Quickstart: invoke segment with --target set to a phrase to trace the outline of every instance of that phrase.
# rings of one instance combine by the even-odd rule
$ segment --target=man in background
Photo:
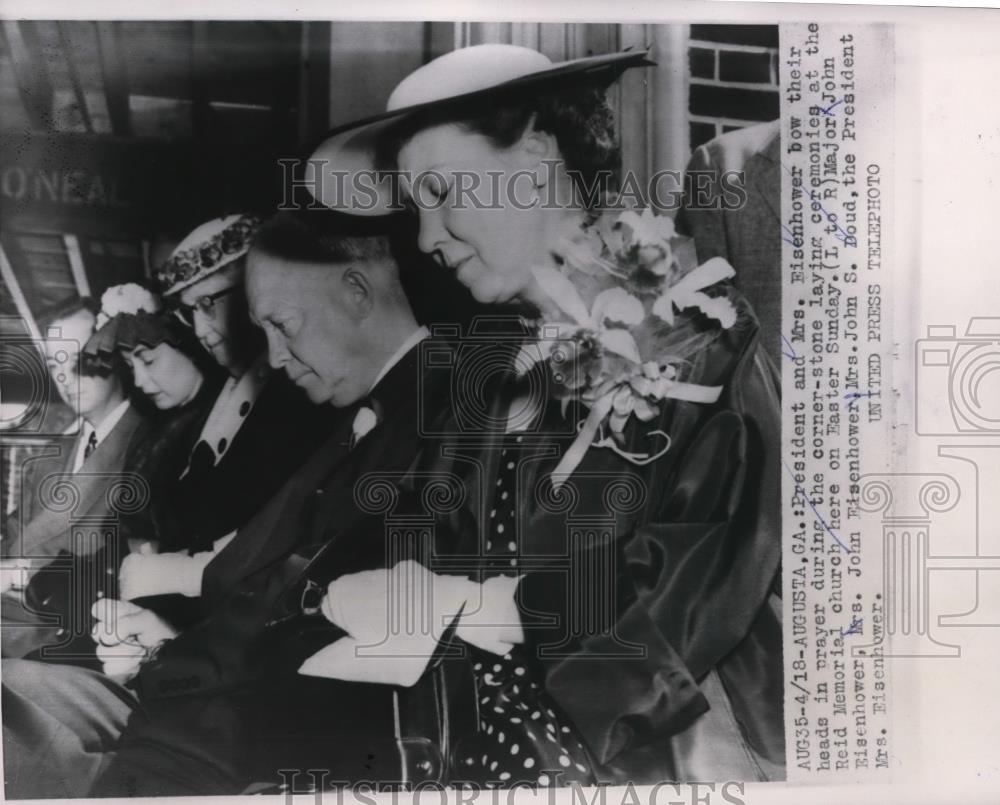
[[[169,551],[182,547],[198,551],[212,550],[214,544],[244,524],[324,440],[334,424],[329,410],[315,407],[288,379],[268,366],[263,332],[250,320],[245,291],[246,256],[261,221],[254,215],[233,215],[211,220],[196,228],[177,246],[168,260],[156,271],[155,279],[168,304],[172,303],[213,358],[229,375],[205,420],[181,476],[162,505],[176,514],[174,533],[161,540],[160,550]]]
[[[44,454],[31,457],[24,463],[19,505],[6,520],[2,542],[2,644],[4,657],[20,657],[42,646],[69,642],[72,629],[70,623],[53,624],[53,617],[44,617],[49,589],[35,575],[57,557],[88,556],[105,547],[104,533],[115,533],[112,487],[130,481],[120,473],[127,467],[129,450],[148,436],[148,424],[128,401],[122,381],[112,366],[79,354],[95,328],[96,316],[86,302],[77,302],[53,321],[44,344],[48,368],[60,396],[78,418],[64,436],[53,441]],[[52,568],[44,574],[65,586],[70,584],[68,567]],[[74,536],[74,523],[86,518],[87,527]],[[137,489],[135,499],[141,501],[145,493]],[[86,591],[79,590],[79,600],[86,601]],[[91,533],[101,534],[98,539],[88,538]]]
[[[427,442],[421,431],[421,411],[446,417],[451,384],[439,371],[420,381],[419,344],[429,335],[411,313],[385,235],[318,234],[285,215],[263,229],[253,248],[247,286],[254,317],[266,332],[270,363],[303,389],[318,409],[336,413],[338,426],[311,458],[206,567],[201,593],[215,602],[205,620],[160,645],[145,663],[136,655],[130,685],[137,695],[106,675],[64,666],[39,672],[28,660],[9,664],[4,673],[4,762],[9,797],[132,796],[239,793],[255,782],[277,783],[280,768],[322,768],[338,779],[402,779],[393,686],[350,683],[298,672],[304,661],[344,634],[310,606],[309,590],[323,589],[334,575],[384,566],[387,548],[384,516],[368,511],[356,492],[356,484],[371,473],[419,485],[422,474],[413,470]],[[122,619],[110,633],[142,641],[142,634],[124,634]]]
[[[779,366],[781,358],[781,245],[782,241],[781,196],[780,120],[727,133],[697,148],[687,167],[684,204],[676,219],[678,231],[694,237],[699,263],[717,256],[727,259],[736,271],[735,282],[750,302],[760,322],[761,341],[767,355]],[[736,181],[746,193],[746,203],[731,209],[725,199],[733,197],[732,188]]]

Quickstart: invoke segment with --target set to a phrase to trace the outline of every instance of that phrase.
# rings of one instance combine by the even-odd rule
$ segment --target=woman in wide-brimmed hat
[[[509,423],[500,439],[484,433],[483,465],[490,475],[477,533],[463,535],[459,553],[480,552],[485,578],[508,577],[516,595],[482,618],[469,605],[458,634],[481,624],[509,624],[496,645],[515,644],[510,652],[472,649],[478,694],[479,731],[457,742],[450,776],[495,784],[714,779],[778,779],[784,775],[780,601],[780,422],[776,381],[759,354],[757,317],[728,281],[733,270],[721,259],[699,265],[690,243],[674,234],[671,221],[646,211],[610,208],[620,160],[605,89],[623,70],[649,64],[644,52],[622,53],[554,65],[541,53],[513,46],[485,45],[452,52],[418,69],[395,88],[386,113],[332,132],[313,157],[321,165],[315,195],[329,206],[362,215],[384,214],[401,200],[419,215],[419,247],[451,269],[479,302],[520,305],[507,380],[498,385],[487,421]],[[541,557],[569,557],[547,567]],[[393,171],[386,182],[368,171]]]

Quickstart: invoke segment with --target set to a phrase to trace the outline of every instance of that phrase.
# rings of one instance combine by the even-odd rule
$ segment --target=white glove
[[[214,542],[212,550],[189,555],[186,551],[157,554],[149,543],[143,543],[138,553],[131,553],[125,557],[119,572],[120,594],[125,601],[148,596],[177,593],[193,598],[201,595],[202,577],[207,566],[222,548],[237,535],[235,531]]]
[[[366,571],[342,577],[331,583],[320,607],[324,616],[350,634],[309,657],[298,671],[303,674],[338,679],[410,686],[420,678],[445,631],[461,611],[456,633],[462,640],[502,656],[523,639],[520,617],[513,597],[519,578],[498,576],[481,585],[462,577],[437,574],[408,559],[389,570]]]
[[[109,646],[99,642],[96,649],[97,656],[102,664],[104,674],[120,682],[125,682],[135,676],[142,662],[148,654],[148,650],[141,645],[124,642]]]
[[[525,642],[518,609],[515,600],[515,592],[521,577],[499,576],[489,579],[476,587],[480,588],[477,594],[468,599],[455,634],[462,640],[479,648],[501,656],[511,651],[514,645]]]
[[[356,573],[341,577],[330,584],[321,605],[322,612],[331,622],[345,630],[349,635],[320,650],[305,661],[298,672],[306,675],[353,681],[411,686],[421,677],[442,636],[470,597],[477,596],[476,584],[463,577],[434,574],[415,561],[407,560],[391,568]]]
[[[153,612],[128,602],[114,599],[100,599],[92,606],[92,614],[98,621],[91,632],[94,641],[106,647],[113,647],[125,644],[136,644],[145,651],[151,650],[162,643],[175,637],[178,633],[173,627]]]

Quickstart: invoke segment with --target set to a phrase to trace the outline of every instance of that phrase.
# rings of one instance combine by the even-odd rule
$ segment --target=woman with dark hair
[[[134,463],[146,477],[153,492],[150,506],[123,524],[135,551],[144,542],[152,542],[161,550],[175,550],[183,547],[183,537],[177,533],[176,514],[161,503],[169,499],[168,488],[179,476],[196,434],[222,382],[222,371],[202,347],[189,327],[176,315],[164,309],[158,297],[140,285],[130,283],[110,288],[103,294],[95,332],[84,348],[84,355],[106,362],[117,359],[129,368],[136,391],[141,393],[139,404],[153,409],[150,414],[155,426],[152,436],[140,445],[133,458]]]
[[[128,368],[132,368],[134,384],[143,394],[132,394],[125,413],[143,423],[128,440],[105,438],[96,431],[100,464],[84,463],[80,471],[119,479],[111,515],[104,533],[114,536],[83,552],[80,545],[66,545],[57,560],[36,572],[24,594],[28,603],[47,616],[58,616],[62,624],[84,625],[87,610],[78,599],[83,579],[97,580],[91,595],[114,599],[118,593],[118,572],[125,556],[133,551],[154,549],[169,535],[175,540],[174,513],[162,504],[164,491],[178,476],[183,458],[219,384],[217,369],[185,326],[173,316],[161,312],[159,301],[147,290],[133,283],[109,288],[95,312],[88,307],[89,323],[78,360],[84,372],[103,377],[121,375],[123,392],[129,391]],[[100,668],[100,657],[89,634],[75,634],[67,645],[65,629],[47,641],[48,646],[39,658]],[[77,381],[84,393],[88,387],[83,381]],[[79,481],[76,488],[85,487],[87,481]]]
[[[395,88],[385,114],[335,131],[314,156],[336,171],[397,168],[402,191],[419,218],[419,247],[455,274],[481,303],[518,305],[522,317],[508,330],[509,372],[493,394],[489,422],[507,422],[504,435],[482,433],[481,465],[488,479],[470,495],[477,526],[461,536],[457,554],[480,554],[483,578],[506,578],[513,595],[465,612],[457,628],[495,630],[511,651],[470,648],[477,689],[479,731],[456,742],[450,776],[497,785],[728,779],[764,780],[784,777],[780,600],[780,422],[776,380],[759,350],[757,317],[728,281],[733,270],[721,259],[698,265],[691,243],[675,235],[671,220],[611,205],[619,158],[605,88],[625,69],[646,64],[643,53],[616,54],[554,65],[541,53],[513,46],[485,45],[454,51],[418,69]],[[368,216],[392,209],[393,193],[382,184],[374,203],[324,183],[316,194],[327,205]]]

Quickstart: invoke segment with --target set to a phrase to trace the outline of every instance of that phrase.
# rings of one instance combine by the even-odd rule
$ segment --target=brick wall
[[[769,121],[780,117],[778,81],[778,26],[760,25],[691,25],[688,55],[690,72],[689,118],[691,149],[723,133],[759,122]]]

